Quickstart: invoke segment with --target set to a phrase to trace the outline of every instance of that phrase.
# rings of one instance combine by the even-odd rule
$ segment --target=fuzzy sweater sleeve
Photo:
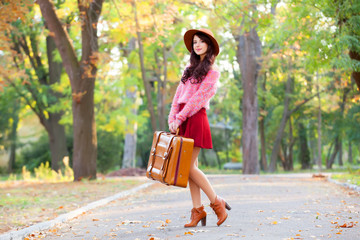
[[[178,86],[175,94],[171,105],[171,109],[168,118],[168,123],[169,125],[176,120],[176,115],[179,111],[179,106],[178,101],[184,84],[180,81],[180,82]]]
[[[189,100],[185,105],[183,109],[177,114],[175,118],[179,126],[188,118],[192,116],[196,113],[202,108],[205,107],[206,103],[215,95],[217,88],[217,82],[220,76],[220,72],[216,71],[209,71],[209,72],[205,78],[201,83],[200,87],[199,88]]]

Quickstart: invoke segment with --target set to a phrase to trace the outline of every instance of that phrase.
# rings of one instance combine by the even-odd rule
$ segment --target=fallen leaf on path
[[[279,223],[277,221],[273,221],[271,224],[275,225]]]
[[[151,226],[149,225],[143,225],[144,228],[149,228]]]
[[[312,178],[325,178],[326,176],[322,174],[318,173],[320,174],[314,174],[313,173]]]
[[[166,218],[166,223],[171,223],[171,220],[167,219]]]
[[[200,230],[192,230],[190,231],[194,233],[203,232],[208,232],[208,230],[204,230],[198,229]]]
[[[193,235],[193,233],[191,232],[185,232],[184,235]]]
[[[344,223],[343,225],[340,225],[341,228],[350,228],[354,227],[354,223],[352,222],[348,223]]]
[[[100,221],[100,220],[95,218],[93,219],[91,220],[93,221]]]
[[[121,224],[121,225],[136,224],[141,223],[141,221],[134,220],[130,221],[131,220],[124,220],[126,221],[122,221]],[[119,226],[119,225],[120,224],[116,225]]]

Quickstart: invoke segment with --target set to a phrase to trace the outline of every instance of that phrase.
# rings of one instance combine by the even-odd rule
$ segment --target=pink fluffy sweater
[[[201,83],[197,84],[191,84],[190,78],[185,84],[180,81],[173,99],[168,119],[169,126],[172,122],[177,121],[178,127],[188,118],[192,116],[196,113],[202,108],[210,109],[209,108],[210,99],[215,95],[217,88],[217,82],[220,76],[220,72],[216,70],[209,70],[206,76]],[[179,112],[179,106],[181,103],[185,103],[184,108]]]

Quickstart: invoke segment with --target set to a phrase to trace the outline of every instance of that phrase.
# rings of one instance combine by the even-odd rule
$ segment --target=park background
[[[213,99],[208,114],[213,136],[214,149],[202,151],[199,157],[200,166],[205,169],[221,169],[226,162],[242,162],[242,172],[248,174],[306,169],[321,171],[339,167],[354,173],[360,164],[360,95],[359,91],[360,83],[360,2],[348,0],[301,1],[199,0],[194,1],[84,0],[39,0],[35,3],[29,0],[14,0],[1,2],[0,87],[0,135],[1,171],[4,179],[19,179],[34,176],[46,175],[50,178],[71,180],[94,179],[99,173],[106,174],[124,168],[146,168],[154,130],[168,130],[167,117],[173,96],[189,55],[183,43],[183,33],[190,28],[207,28],[212,30],[220,45],[220,53],[216,60],[221,72],[217,94]]]

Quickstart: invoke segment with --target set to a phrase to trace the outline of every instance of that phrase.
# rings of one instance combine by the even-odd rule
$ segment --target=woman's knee
[[[194,163],[190,168],[190,169],[189,173],[190,177],[197,173],[198,172],[198,168]]]

